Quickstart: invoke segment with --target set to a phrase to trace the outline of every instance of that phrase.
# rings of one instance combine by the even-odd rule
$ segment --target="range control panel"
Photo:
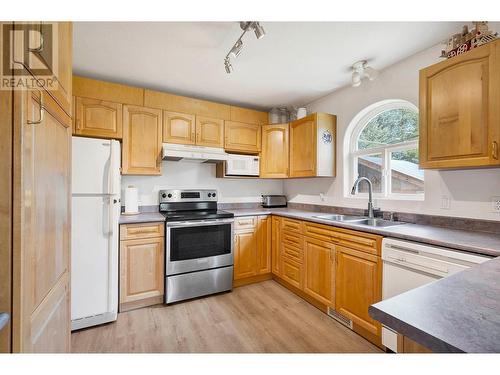
[[[218,195],[216,190],[209,189],[195,190],[190,190],[171,189],[167,190],[159,190],[159,200],[160,204],[162,203],[175,202],[190,202],[213,201],[217,202]]]

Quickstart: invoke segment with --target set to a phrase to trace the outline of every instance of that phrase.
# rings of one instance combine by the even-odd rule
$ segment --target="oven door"
[[[169,276],[184,273],[215,268],[233,265],[234,239],[234,228],[233,230],[234,219],[217,219],[213,220],[177,222],[166,223],[166,275]]]

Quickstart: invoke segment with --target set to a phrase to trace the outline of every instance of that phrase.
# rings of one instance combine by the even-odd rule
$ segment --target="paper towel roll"
[[[138,212],[138,189],[131,185],[126,188],[125,195],[125,214],[137,214]]]

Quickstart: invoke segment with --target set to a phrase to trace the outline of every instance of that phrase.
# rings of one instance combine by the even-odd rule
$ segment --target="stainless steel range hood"
[[[199,163],[216,163],[226,161],[228,157],[224,149],[200,146],[183,145],[168,143],[163,143],[162,160],[185,161]]]

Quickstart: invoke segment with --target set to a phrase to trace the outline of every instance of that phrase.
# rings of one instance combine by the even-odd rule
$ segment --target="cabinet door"
[[[157,175],[161,174],[162,125],[162,111],[138,106],[125,105],[123,108],[123,140],[122,163],[122,174],[153,175]]]
[[[143,239],[121,241],[120,246],[120,304],[148,299],[156,297],[162,296],[164,292],[164,243],[163,238],[158,238]]]
[[[258,238],[257,265],[257,274],[264,274],[271,273],[271,216],[258,216],[258,223],[257,234]]]
[[[494,53],[500,42],[485,45],[464,54],[425,69],[420,72],[420,167],[425,168],[444,168],[477,167],[499,164],[498,150],[500,134],[500,119],[498,105],[500,98],[500,70],[498,57]]]
[[[266,125],[262,127],[262,148],[260,168],[260,178],[285,178],[288,176],[289,162],[289,124],[279,124],[277,125]]]
[[[250,230],[238,231],[235,235],[234,269],[234,279],[236,280],[248,277],[255,276],[257,273],[257,249],[258,245],[257,236],[253,228]]]
[[[272,273],[279,276],[281,272],[280,271],[281,246],[281,218],[276,216],[272,216],[272,228],[271,245],[272,253],[271,257],[272,269]]]
[[[307,177],[316,176],[316,164],[317,159],[316,150],[317,145],[316,140],[317,136],[316,117],[314,114],[290,123],[290,177]]]
[[[371,304],[378,302],[381,298],[381,261],[380,257],[344,247],[337,246],[337,259],[336,272],[335,295],[335,305],[337,311],[349,318],[356,324],[376,335],[380,336],[381,332],[381,325],[369,316],[368,309]]]
[[[304,291],[312,297],[326,305],[332,306],[334,302],[332,298],[333,284],[332,275],[334,271],[334,266],[335,250],[334,246],[331,242],[323,241],[311,238],[305,237],[304,242],[304,267],[305,271],[304,286]]]
[[[193,115],[173,112],[163,111],[163,142],[190,145],[195,144],[196,132],[195,116]]]
[[[78,135],[118,139],[122,139],[122,104],[87,98],[75,97],[75,126],[74,133]]]
[[[70,352],[70,261],[71,144],[71,119],[53,98],[43,91],[14,91],[14,108],[22,108],[24,113],[15,110],[14,124],[15,138],[15,147],[19,146],[21,154],[19,158],[22,164],[14,167],[14,195],[19,201],[14,202],[14,207],[19,207],[19,211],[14,211],[13,223],[18,223],[18,230],[13,235],[13,291],[14,295],[13,324],[13,352]]]
[[[256,124],[252,124],[230,121],[225,121],[224,128],[224,135],[225,139],[224,148],[229,151],[235,151],[247,153],[258,153],[261,149],[261,126]]]
[[[200,116],[196,116],[196,144],[201,146],[216,147],[222,148],[224,145],[224,121],[222,120]]]
[[[303,269],[302,265],[298,262],[289,258],[283,256],[281,259],[281,275],[282,279],[286,281],[293,286],[301,290],[303,289]]]

